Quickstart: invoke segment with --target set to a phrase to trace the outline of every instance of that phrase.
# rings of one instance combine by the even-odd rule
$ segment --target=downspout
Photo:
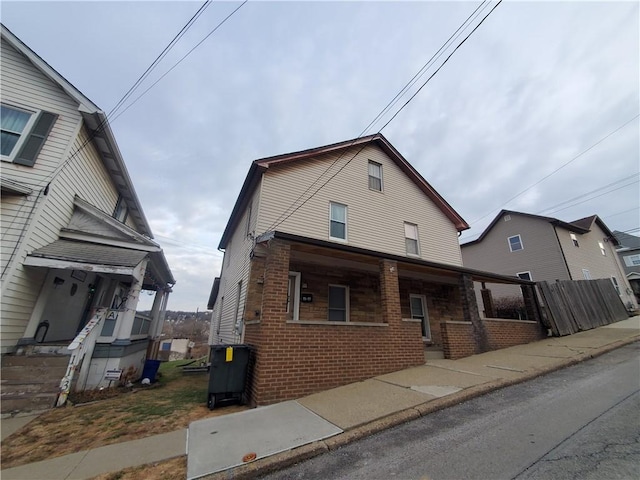
[[[570,270],[563,250],[557,233],[556,226],[552,225],[554,230],[554,234],[555,234],[559,249],[563,259],[569,278],[569,280],[573,280],[572,275]]]

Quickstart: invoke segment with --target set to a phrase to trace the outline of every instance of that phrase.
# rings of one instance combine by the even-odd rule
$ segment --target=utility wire
[[[622,189],[636,184],[640,182],[640,179],[630,183],[601,194],[569,205],[558,209],[553,210],[550,214],[556,213],[557,212],[562,211],[575,206],[609,194]]]
[[[314,185],[340,160],[346,151],[346,148],[334,162],[288,207],[283,214],[274,221],[267,229],[267,232],[276,228],[290,217],[313,197],[338,174],[367,146],[366,142],[355,154],[306,199],[299,205],[295,206],[311,188]],[[469,34],[457,45],[453,51],[438,68],[420,87],[409,99],[378,132],[379,133],[394,120],[397,116],[416,96],[424,87],[440,70],[460,47],[468,39],[503,1],[499,0],[497,4],[489,11]],[[484,3],[484,0],[481,5],[464,21],[462,25],[445,43],[445,46],[450,40],[468,21]],[[360,136],[352,141],[353,144],[360,139],[362,134],[375,123],[380,116],[380,113],[363,131]],[[394,103],[399,94],[389,103]],[[286,213],[290,208],[294,208],[290,213]],[[388,104],[383,111],[389,108]],[[432,56],[432,60],[437,53]]]
[[[504,202],[502,206],[494,208],[484,215],[471,222],[472,225],[485,218],[497,210],[506,206],[512,201],[530,190],[579,158],[601,143],[608,138],[613,135],[640,116],[640,114],[636,114],[636,115],[614,130],[565,163],[553,171],[536,182]]]

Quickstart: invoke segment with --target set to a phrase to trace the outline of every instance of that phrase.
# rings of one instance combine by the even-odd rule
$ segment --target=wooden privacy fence
[[[564,336],[616,322],[628,318],[628,312],[609,278],[595,280],[559,281],[553,283],[544,281],[537,283],[546,308],[547,318],[554,336]]]

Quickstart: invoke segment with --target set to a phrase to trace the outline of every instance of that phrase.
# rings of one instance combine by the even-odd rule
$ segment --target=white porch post
[[[157,320],[155,335],[157,337],[161,335],[165,319],[169,295],[171,292],[170,288],[163,291],[162,300]]]
[[[116,343],[129,343],[139,298],[142,287],[148,260],[146,257],[135,268],[133,272],[133,281],[126,300],[124,312],[120,312],[116,339]]]

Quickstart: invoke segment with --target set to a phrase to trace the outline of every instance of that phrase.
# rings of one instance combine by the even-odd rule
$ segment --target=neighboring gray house
[[[606,278],[610,279],[628,309],[637,309],[637,303],[616,252],[619,242],[597,214],[571,222],[567,222],[554,218],[506,210],[502,210],[485,230],[478,239],[461,245],[463,260],[465,267],[490,271],[534,281],[576,280]],[[493,288],[494,297],[506,296],[512,292],[507,287]]]
[[[0,66],[2,73],[0,86],[2,142],[1,163],[1,214],[2,218],[0,346],[2,357],[2,411],[22,408],[9,402],[11,395],[25,399],[30,391],[28,373],[42,371],[42,354],[58,357],[46,361],[62,366],[62,372],[52,372],[46,376],[66,394],[70,388],[88,389],[111,384],[115,377],[134,379],[141,373],[145,359],[157,353],[164,312],[174,279],[160,246],[155,242],[127,169],[104,112],[2,25]],[[144,317],[135,313],[142,290],[156,292],[151,317]],[[23,390],[11,390],[5,379],[17,382]]]
[[[627,278],[637,299],[640,303],[640,238],[623,232],[614,231],[613,234],[618,241],[619,245],[617,251]]]

